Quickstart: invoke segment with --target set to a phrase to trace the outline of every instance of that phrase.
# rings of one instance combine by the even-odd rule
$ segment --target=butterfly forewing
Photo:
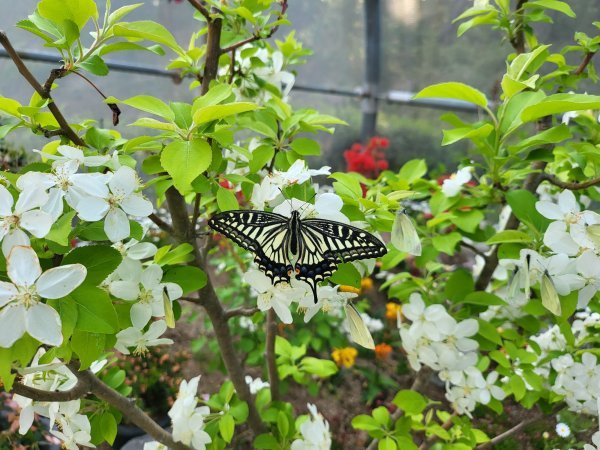
[[[243,248],[253,252],[255,256],[254,260],[262,271],[276,284],[283,281],[290,281],[289,271],[293,269],[288,261],[287,248],[289,240],[288,225],[288,219],[278,214],[259,211],[247,211],[228,211],[218,214],[209,220],[210,227],[228,237]]]

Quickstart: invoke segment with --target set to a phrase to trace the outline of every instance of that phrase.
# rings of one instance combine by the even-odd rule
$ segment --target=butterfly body
[[[310,286],[317,304],[317,284],[329,276],[336,270],[338,263],[383,256],[387,250],[381,241],[366,231],[346,224],[322,219],[302,219],[298,211],[292,211],[290,218],[272,212],[241,210],[223,212],[212,217],[208,223],[211,228],[223,234],[245,249],[254,253],[254,260],[262,271],[269,277],[274,285],[283,282],[290,282],[292,277],[307,282]]]

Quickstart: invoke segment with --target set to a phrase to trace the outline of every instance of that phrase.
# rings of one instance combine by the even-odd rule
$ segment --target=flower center
[[[137,356],[144,356],[148,353],[148,349],[145,344],[145,342],[142,337],[138,341],[133,353]]]
[[[108,204],[110,209],[116,209],[123,200],[125,196],[122,194],[118,194],[112,193],[108,195],[107,202]]]
[[[22,304],[27,308],[28,308],[36,304],[39,300],[39,296],[36,289],[35,285],[27,287],[17,286],[18,292],[13,299]]]
[[[68,174],[60,170],[55,173],[55,180],[57,187],[64,191],[68,191],[68,190],[72,185],[72,183],[70,179]]]
[[[144,289],[143,286],[140,290],[139,301],[143,303],[150,303],[153,298],[152,291]]]

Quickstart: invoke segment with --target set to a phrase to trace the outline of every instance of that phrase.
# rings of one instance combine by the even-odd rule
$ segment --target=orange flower
[[[389,345],[385,343],[381,343],[375,346],[375,350],[376,358],[383,360],[386,360],[389,356],[392,351],[392,347]]]
[[[344,347],[346,348],[335,349],[332,353],[332,357],[335,362],[339,367],[343,366],[349,368],[353,366],[355,362],[356,356],[358,355],[358,351],[352,347]]]
[[[361,292],[360,289],[358,289],[352,286],[346,285],[340,285],[339,289],[339,292],[345,292],[354,293],[358,295]]]
[[[391,302],[390,302],[386,304],[386,318],[390,320],[391,321],[395,321],[399,312],[401,313],[402,308],[400,304]]]
[[[368,277],[364,278],[362,278],[361,283],[361,289],[363,292],[372,288],[373,286],[373,282],[372,278]]]

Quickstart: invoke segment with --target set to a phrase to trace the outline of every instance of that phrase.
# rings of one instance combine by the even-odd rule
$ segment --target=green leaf
[[[254,439],[253,443],[253,447],[257,449],[276,450],[281,448],[276,438],[272,434],[268,433],[264,433],[259,435]]]
[[[98,55],[94,55],[77,64],[77,66],[95,75],[100,76],[104,76],[109,73],[109,69],[102,58]]]
[[[359,415],[354,417],[351,422],[353,428],[360,430],[371,431],[378,430],[382,428],[378,422],[370,415],[362,414],[364,415]]]
[[[152,118],[142,117],[144,118],[139,118],[130,124],[128,126],[133,126],[142,127],[161,130],[166,131],[176,131],[176,126],[172,123],[163,122]]]
[[[576,111],[592,109],[600,109],[600,96],[589,95],[585,94],[555,94],[547,97],[538,103],[527,107],[523,111],[521,115],[522,122],[530,122],[546,116],[572,111]]]
[[[215,84],[209,89],[207,93],[202,96],[197,98],[193,103],[191,112],[193,116],[197,110],[207,106],[214,105],[218,104],[227,99],[232,95],[232,87],[228,84]]]
[[[311,139],[305,138],[298,138],[290,143],[293,150],[299,154],[304,156],[315,155],[320,155],[320,147],[319,143]]]
[[[572,135],[568,126],[562,123],[561,125],[548,129],[521,141],[517,144],[509,147],[509,151],[513,153],[534,147],[538,147],[547,144],[554,144],[570,138]]]
[[[504,230],[495,234],[486,241],[486,244],[491,245],[502,243],[529,243],[533,241],[533,238],[527,233],[521,231],[515,230]]]
[[[273,157],[275,152],[273,146],[269,145],[261,145],[252,151],[252,158],[249,164],[250,171],[253,173],[257,172],[270,162]]]
[[[488,306],[495,305],[506,305],[506,302],[499,297],[493,294],[487,292],[481,291],[478,291],[467,294],[461,302],[463,303]]]
[[[177,43],[173,36],[164,26],[153,21],[124,22],[117,24],[113,27],[114,36],[120,36],[130,38],[146,39],[166,46],[181,56],[186,57],[185,53]]]
[[[386,436],[379,441],[378,446],[378,450],[396,450],[397,448],[395,441],[390,437]]]
[[[447,253],[449,255],[453,255],[457,244],[461,241],[462,237],[461,233],[456,232],[452,232],[445,235],[440,235],[432,237],[432,243],[435,249],[441,252]]]
[[[115,333],[119,330],[118,319],[115,309],[107,293],[101,289],[84,284],[73,291],[68,297],[77,304],[78,314],[76,326],[76,330],[84,331],[94,333],[101,333],[110,334]]]
[[[473,209],[465,211],[459,210],[453,211],[453,217],[450,218],[450,221],[454,224],[460,229],[468,233],[474,233],[479,227],[479,226],[484,219],[484,215],[483,212],[477,209]]]
[[[372,415],[376,422],[383,427],[387,427],[390,417],[390,415],[388,410],[386,406],[381,406],[376,408],[372,411]]]
[[[486,339],[498,345],[502,345],[502,339],[499,333],[496,328],[488,322],[478,318],[479,326],[479,334]]]
[[[555,0],[533,0],[523,4],[524,8],[541,7],[546,9],[550,9],[558,11],[572,18],[576,17],[575,13],[567,3],[563,1]]]
[[[93,17],[98,19],[98,12],[96,4],[93,0],[43,0],[38,3],[38,11],[41,16],[51,20],[57,24],[61,24],[66,20],[70,20],[75,23],[80,30],[84,27],[88,20]]]
[[[516,400],[518,401],[522,399],[525,395],[526,391],[526,386],[524,380],[520,376],[515,374],[510,377],[509,380],[508,385],[513,393]]]
[[[407,415],[415,415],[419,414],[424,410],[428,403],[427,399],[417,392],[412,390],[400,390],[395,396],[392,402],[395,405],[404,410]]]
[[[405,181],[409,184],[411,184],[425,175],[427,171],[427,165],[425,159],[414,159],[406,162],[399,171],[398,176],[401,180]]]
[[[527,91],[525,92],[521,92],[510,99],[499,112],[500,124],[500,131],[503,135],[507,135],[511,133],[524,123],[521,118],[521,113],[524,109],[541,101],[545,96],[544,92],[540,91]]]
[[[536,210],[535,205],[538,199],[530,192],[523,189],[510,191],[505,195],[508,203],[516,217],[521,221],[541,232],[545,230],[551,222],[543,216]]]
[[[486,96],[480,91],[468,85],[458,82],[447,82],[429,86],[417,93],[413,98],[447,98],[465,101],[483,107],[487,107],[488,102]]]
[[[72,221],[76,213],[75,211],[71,211],[61,216],[52,226],[49,232],[45,237],[45,239],[55,242],[62,246],[69,246],[69,236],[72,230]]]
[[[101,426],[104,439],[106,440],[108,444],[112,445],[114,441],[117,434],[117,422],[115,418],[112,414],[108,412],[104,412],[100,421],[100,426]]]
[[[212,150],[210,146],[204,139],[198,138],[194,138],[188,141],[177,140],[170,143],[161,151],[161,166],[172,176],[174,186],[180,193],[185,194],[192,190],[191,184],[194,179],[203,172],[208,169],[212,160]]]
[[[4,97],[0,97],[0,111],[4,112],[10,115],[21,118],[21,114],[19,110],[22,106],[18,101],[11,98]]]
[[[351,263],[343,263],[339,265],[337,270],[331,275],[330,280],[334,283],[340,285],[345,285],[352,286],[358,289],[361,285],[361,275],[354,265]]]
[[[287,415],[282,411],[278,411],[277,418],[277,428],[281,437],[286,437],[289,431],[289,423]]]
[[[239,205],[235,195],[232,190],[224,188],[221,186],[219,186],[216,196],[217,201],[220,211],[235,210],[239,209]]]
[[[320,359],[313,357],[304,357],[300,363],[300,367],[302,371],[315,375],[321,378],[326,378],[331,376],[338,372],[338,367],[334,362],[330,360]]]
[[[191,129],[193,122],[192,114],[191,110],[192,108],[190,104],[179,102],[171,102],[170,107],[174,114],[174,121],[177,126],[178,127],[184,130],[187,130]]]
[[[104,352],[106,343],[106,334],[92,333],[84,331],[75,330],[71,338],[71,348],[79,358],[81,363],[81,370],[89,368],[92,363],[101,357]]]
[[[90,245],[75,248],[63,258],[62,265],[79,263],[84,265],[87,269],[87,275],[85,281],[86,284],[91,284],[95,286],[99,285],[103,281],[118,267],[122,260],[122,257],[119,251],[112,247],[103,245]]]
[[[446,282],[444,294],[447,298],[456,302],[461,302],[470,293],[474,291],[474,281],[471,273],[464,269],[456,269],[451,275]]]
[[[120,100],[113,97],[110,97],[105,100],[105,103],[121,103],[132,107],[161,117],[173,123],[175,117],[174,113],[168,105],[160,99],[149,95],[138,95],[124,100]]]
[[[69,296],[64,298],[47,300],[47,303],[57,311],[60,317],[62,326],[62,334],[65,341],[72,335],[76,325],[78,316],[78,308],[76,303]]]
[[[247,102],[236,102],[238,103],[233,103],[218,105],[211,105],[199,108],[194,113],[193,117],[195,125],[198,125],[221,119],[230,116],[257,109],[259,106],[253,103]]]
[[[135,4],[126,5],[117,9],[110,14],[107,21],[108,24],[113,24],[115,23],[134,10],[143,5],[143,3],[137,3]]]
[[[487,123],[475,128],[470,126],[468,127],[464,127],[456,128],[448,130],[443,130],[443,134],[442,145],[449,145],[459,141],[463,139],[471,139],[473,140],[486,138],[494,129],[493,125]]]
[[[223,438],[227,443],[231,442],[232,437],[234,432],[235,426],[234,418],[229,414],[224,414],[219,421],[219,429],[220,433]]]

